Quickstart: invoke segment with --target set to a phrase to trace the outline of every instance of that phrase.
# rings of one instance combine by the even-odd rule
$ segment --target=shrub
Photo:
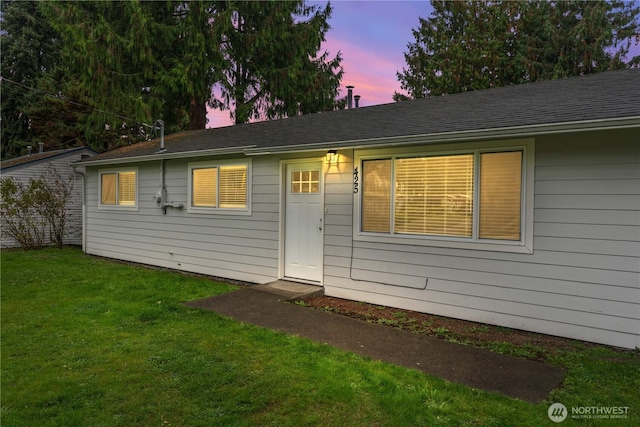
[[[50,242],[62,248],[68,217],[68,204],[71,198],[74,185],[74,179],[73,175],[68,175],[66,179],[62,177],[56,168],[49,164],[40,177],[44,184],[48,192],[42,200],[41,212],[46,218],[49,225],[50,237]]]
[[[67,205],[72,195],[74,180],[71,174],[66,180],[50,163],[38,179],[30,178],[27,186],[11,177],[0,178],[0,211],[2,215],[2,231],[14,239],[23,249],[38,249],[50,243],[62,248],[68,216]],[[49,240],[45,240],[47,229],[49,233]]]
[[[22,247],[26,249],[34,249],[41,248],[45,243],[45,228],[48,220],[43,216],[41,207],[46,196],[46,188],[42,179],[30,179],[27,186],[11,177],[5,177],[0,180],[0,210],[2,214],[2,222],[3,232],[9,235]]]

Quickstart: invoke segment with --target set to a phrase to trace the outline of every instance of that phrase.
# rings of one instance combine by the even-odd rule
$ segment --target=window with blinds
[[[132,171],[126,172],[118,172],[118,205],[127,206],[136,206],[136,172]]]
[[[108,205],[116,205],[116,173],[105,173],[101,175],[101,204]]]
[[[473,155],[458,155],[454,156],[426,157],[422,158],[398,159],[396,163],[395,224],[395,233],[406,233],[450,236],[471,237],[472,229],[472,217],[469,209],[472,205],[473,189]]]
[[[486,153],[480,154],[480,201],[479,224],[479,238],[484,239],[521,240],[521,197],[522,175],[522,151]]]
[[[380,160],[365,160],[362,164],[362,179],[363,185],[362,190],[363,194],[362,199],[362,227],[363,231],[390,233],[391,186],[391,159],[382,159]]]
[[[122,206],[135,207],[137,202],[136,199],[137,186],[136,175],[136,170],[123,170],[121,171],[100,172],[100,204],[107,206]]]
[[[403,234],[474,239],[521,241],[522,172],[523,150],[499,152],[474,152],[452,155],[375,159],[362,160],[361,231],[397,235]]]
[[[246,209],[248,204],[248,184],[247,180],[248,166],[246,163],[241,165],[219,165],[213,166],[191,167],[191,207],[222,209]]]
[[[219,208],[242,209],[247,207],[247,165],[240,165],[238,166],[221,166],[219,169]]]
[[[192,206],[211,207],[217,207],[217,180],[218,168],[201,168],[192,170]]]

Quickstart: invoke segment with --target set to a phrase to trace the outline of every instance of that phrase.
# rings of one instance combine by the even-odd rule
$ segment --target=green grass
[[[495,394],[471,389],[415,371],[372,360],[322,344],[230,320],[214,313],[183,307],[182,302],[234,290],[234,286],[199,277],[115,263],[85,255],[76,249],[30,251],[2,251],[1,326],[2,363],[0,423],[3,427],[18,426],[416,426],[447,425],[528,426],[553,425],[546,415],[550,402],[560,401],[567,406],[629,406],[628,420],[567,420],[561,425],[638,425],[640,409],[640,361],[637,353],[580,347],[557,356],[554,362],[567,368],[568,374],[563,388],[554,392],[548,401],[535,405]]]

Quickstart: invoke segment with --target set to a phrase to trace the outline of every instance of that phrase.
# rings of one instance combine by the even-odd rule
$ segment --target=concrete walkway
[[[298,288],[289,286],[287,282],[280,281],[270,285],[249,286],[234,292],[187,303],[190,307],[213,311],[239,321],[296,335],[375,359],[419,370],[438,377],[475,388],[499,393],[533,403],[541,402],[561,383],[565,372],[560,368],[533,361],[504,355],[384,326],[283,302],[284,299],[297,299],[322,288],[296,284]]]

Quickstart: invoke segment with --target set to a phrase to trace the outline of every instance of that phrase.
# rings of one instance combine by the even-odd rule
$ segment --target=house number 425
[[[354,179],[353,186],[353,193],[358,193],[359,189],[359,172],[357,167],[354,168],[353,179]]]

